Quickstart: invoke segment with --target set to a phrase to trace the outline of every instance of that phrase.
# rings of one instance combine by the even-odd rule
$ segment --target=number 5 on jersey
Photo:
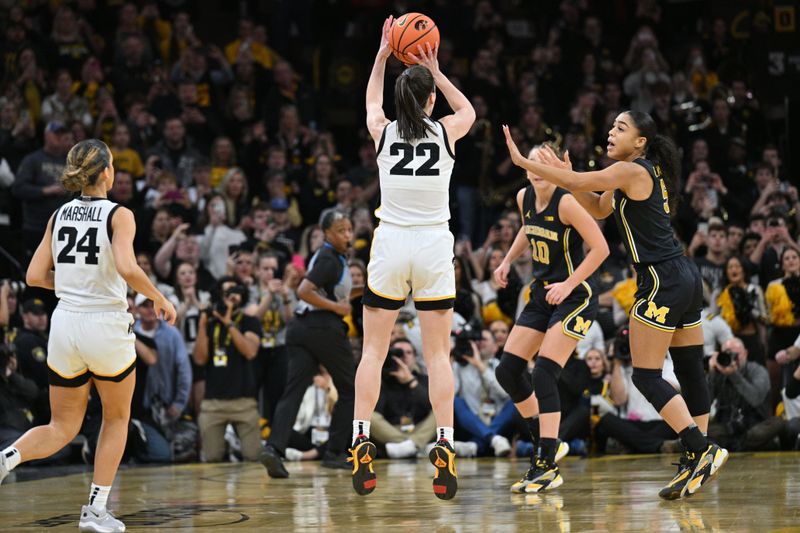
[[[97,265],[100,248],[97,244],[97,227],[92,227],[88,228],[83,236],[78,241],[78,231],[75,227],[63,226],[59,229],[57,237],[59,243],[66,240],[66,244],[60,252],[57,257],[56,263],[67,264],[77,264],[77,256],[72,253],[73,249],[77,252],[84,254],[84,264],[91,265]]]

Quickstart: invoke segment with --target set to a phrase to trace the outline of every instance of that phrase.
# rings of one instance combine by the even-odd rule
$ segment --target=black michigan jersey
[[[533,186],[529,185],[525,191],[523,201],[523,218],[524,230],[532,247],[533,279],[546,282],[560,282],[567,279],[584,258],[583,240],[574,228],[563,223],[559,216],[559,205],[562,197],[569,192],[562,188],[556,187],[548,204],[540,213],[536,212],[536,195]]]
[[[683,250],[674,237],[670,217],[669,198],[660,167],[643,158],[638,158],[634,162],[647,170],[653,181],[653,187],[650,196],[644,200],[631,200],[619,189],[615,189],[612,204],[616,223],[620,234],[634,264],[648,264],[657,263],[683,255]]]

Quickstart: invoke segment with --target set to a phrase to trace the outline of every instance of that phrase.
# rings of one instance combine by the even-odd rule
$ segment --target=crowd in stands
[[[5,278],[0,287],[0,449],[49,416],[46,363],[48,323],[56,298],[24,286],[24,269],[54,210],[70,198],[58,182],[69,148],[86,137],[102,138],[114,153],[115,183],[109,198],[135,212],[137,262],[176,306],[179,319],[174,327],[156,317],[150,301],[130,293],[139,360],[127,459],[140,462],[256,460],[287,378],[286,328],[298,303],[296,292],[312,256],[325,242],[319,218],[336,207],[352,218],[354,240],[349,265],[355,287],[363,287],[380,196],[375,148],[364,127],[363,92],[383,18],[399,5],[431,15],[441,30],[440,66],[471,100],[478,116],[473,129],[457,145],[451,192],[452,230],[456,237],[456,295],[453,344],[457,452],[461,455],[529,455],[526,427],[493,375],[511,324],[526,302],[531,275],[530,259],[520,258],[503,289],[492,277],[521,226],[513,194],[526,183],[524,174],[509,161],[499,126],[507,122],[523,154],[537,143],[551,142],[568,151],[575,171],[607,167],[606,134],[617,113],[629,108],[651,113],[661,132],[672,137],[683,151],[680,206],[674,217],[676,236],[697,264],[706,283],[703,321],[708,379],[713,401],[710,436],[734,451],[800,448],[800,203],[787,161],[785,116],[772,111],[781,104],[767,71],[748,67],[758,58],[749,41],[769,42],[772,30],[753,12],[748,40],[735,30],[732,10],[685,13],[695,7],[644,0],[612,3],[584,0],[534,2],[466,1],[456,10],[445,1],[291,2],[264,11],[258,2],[238,2],[239,13],[201,9],[202,2],[5,1],[0,18],[0,261]],[[626,326],[636,282],[614,225],[599,221],[613,251],[596,275],[602,310],[561,375],[562,437],[576,454],[667,452],[679,447],[677,437],[633,385]],[[383,389],[372,424],[373,437],[389,457],[415,457],[434,439],[435,424],[430,406],[418,324],[411,304],[400,313],[383,376]],[[338,394],[325,367],[305,394],[285,455],[290,461],[321,458]],[[91,460],[99,431],[100,405],[93,394],[78,446],[57,456],[54,461]],[[345,320],[355,362],[361,350],[361,299],[356,297]],[[391,109],[393,81],[403,66],[389,59],[385,103]],[[220,336],[220,324],[233,323],[238,334]],[[678,386],[668,357],[664,377]],[[232,315],[222,316],[228,300],[236,301]],[[447,111],[440,97],[433,115]]]

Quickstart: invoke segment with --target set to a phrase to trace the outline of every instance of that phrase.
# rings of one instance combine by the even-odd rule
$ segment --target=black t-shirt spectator
[[[245,358],[236,348],[227,328],[215,319],[210,319],[207,326],[209,357],[206,367],[206,384],[205,399],[233,399],[251,397],[255,397],[258,389],[254,367],[254,362]],[[237,329],[243,333],[250,331],[260,338],[262,334],[261,326],[258,320],[254,317],[240,313],[234,320]]]
[[[394,378],[384,380],[381,389],[381,393],[375,409],[391,424],[396,425],[421,422],[431,411],[428,395],[428,383],[427,376],[414,374],[419,384],[413,389],[401,384]]]
[[[66,165],[66,155],[53,155],[41,149],[27,156],[22,160],[13,185],[13,193],[15,197],[23,202],[23,230],[44,234],[50,215],[68,199],[67,195],[59,195],[45,196],[42,192],[43,188],[57,183]]]
[[[46,361],[47,357],[47,339],[33,331],[23,328],[19,332],[15,340],[15,346],[18,362],[18,371],[28,378],[34,381],[40,389],[45,389],[49,386],[47,365]]]
[[[698,268],[703,279],[712,291],[721,288],[722,281],[724,273],[724,263],[719,265],[712,262],[705,257],[697,257],[694,260]]]

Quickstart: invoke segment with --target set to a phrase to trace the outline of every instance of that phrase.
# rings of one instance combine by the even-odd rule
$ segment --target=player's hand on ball
[[[511,159],[514,164],[519,166],[526,158],[521,154],[516,144],[511,135],[510,130],[508,125],[503,125],[503,130]]]
[[[572,292],[573,288],[567,281],[563,282],[559,282],[550,284],[545,287],[546,293],[545,299],[548,304],[553,305],[558,305],[564,301]]]
[[[378,54],[379,57],[386,59],[391,55],[391,50],[389,46],[389,37],[392,25],[394,21],[394,17],[391,14],[384,22],[382,29],[381,38]]]
[[[506,288],[508,284],[508,275],[510,270],[510,266],[507,262],[502,262],[494,272],[494,278],[496,283],[502,288]]]
[[[437,43],[435,48],[431,48],[430,43],[426,42],[424,47],[418,44],[417,47],[418,55],[407,51],[406,55],[412,59],[417,64],[425,67],[429,69],[434,76],[439,72],[439,66],[437,57],[439,45]]]

